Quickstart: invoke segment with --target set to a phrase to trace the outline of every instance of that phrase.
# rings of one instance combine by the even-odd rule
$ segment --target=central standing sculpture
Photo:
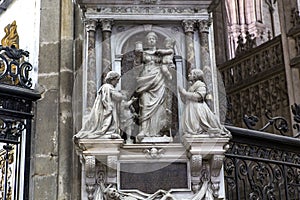
[[[135,63],[138,65],[142,64],[142,70],[140,75],[137,79],[137,92],[140,97],[139,102],[140,112],[140,116],[139,120],[140,124],[140,130],[137,136],[137,140],[140,142],[144,142],[148,141],[153,142],[166,141],[170,141],[169,139],[165,140],[161,138],[156,140],[150,139],[152,137],[162,137],[168,130],[170,125],[167,120],[167,96],[166,81],[171,80],[172,76],[169,70],[174,66],[173,61],[173,48],[172,46],[169,52],[157,49],[156,45],[157,45],[158,38],[157,34],[153,32],[149,32],[146,36],[146,47],[142,47],[141,42],[137,42],[136,50],[137,54],[136,61]],[[171,56],[168,60],[167,58]],[[149,140],[144,140],[147,138]]]

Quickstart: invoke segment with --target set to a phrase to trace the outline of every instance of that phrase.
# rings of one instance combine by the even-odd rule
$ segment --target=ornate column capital
[[[105,31],[110,32],[112,31],[113,19],[100,19],[101,27],[101,28],[103,32]]]
[[[85,23],[86,31],[88,32],[92,31],[95,32],[96,30],[97,24],[97,20],[89,19],[84,21]]]
[[[209,20],[199,20],[198,22],[199,32],[202,33],[209,33],[209,28],[211,24],[211,20],[207,19]]]
[[[189,32],[193,33],[194,32],[194,28],[195,26],[196,20],[183,20],[182,23],[183,28],[185,33],[189,33]]]

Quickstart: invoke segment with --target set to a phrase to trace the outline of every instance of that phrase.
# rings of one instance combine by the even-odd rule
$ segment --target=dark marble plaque
[[[120,163],[120,190],[139,190],[146,193],[155,193],[157,190],[162,189],[167,191],[171,189],[189,189],[187,167],[187,163],[178,162],[170,163],[161,162],[153,163],[142,163]]]

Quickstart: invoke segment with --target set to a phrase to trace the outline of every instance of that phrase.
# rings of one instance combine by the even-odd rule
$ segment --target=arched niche
[[[155,32],[158,37],[157,45],[157,49],[164,49],[164,40],[167,38],[172,38],[175,40],[175,44],[174,49],[176,57],[179,58],[178,53],[182,52],[180,38],[181,34],[174,34],[174,30],[169,28],[157,27],[154,26],[149,29],[145,29],[142,25],[128,30],[121,33],[116,36],[115,41],[115,61],[117,68],[116,70],[121,73],[121,84],[120,89],[128,91],[130,96],[134,96],[139,97],[137,93],[135,93],[137,85],[136,78],[139,74],[143,67],[135,64],[135,48],[136,42],[141,41],[145,48],[145,38],[147,34],[151,31]],[[168,97],[167,108],[173,113],[169,116],[170,124],[170,134],[177,135],[178,131],[178,111],[177,88],[177,73],[181,74],[183,70],[182,59],[177,59],[177,62],[174,58],[174,62],[177,68],[176,70],[172,70],[173,79],[167,83],[168,91],[167,95]],[[134,105],[137,114],[139,111],[138,100]],[[133,134],[136,135],[138,131],[137,127]],[[180,68],[178,71],[178,66]]]

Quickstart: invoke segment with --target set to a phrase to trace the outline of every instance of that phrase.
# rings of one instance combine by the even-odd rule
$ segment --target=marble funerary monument
[[[180,200],[223,199],[225,195],[222,171],[224,153],[231,135],[220,122],[218,96],[217,73],[213,56],[214,49],[210,13],[211,9],[217,2],[211,0],[189,1],[154,0],[126,0],[112,1],[76,0],[82,11],[86,34],[83,70],[83,107],[82,128],[73,138],[76,150],[81,159],[82,167],[82,199],[98,200],[121,199],[132,200],[141,199],[176,199]]]

